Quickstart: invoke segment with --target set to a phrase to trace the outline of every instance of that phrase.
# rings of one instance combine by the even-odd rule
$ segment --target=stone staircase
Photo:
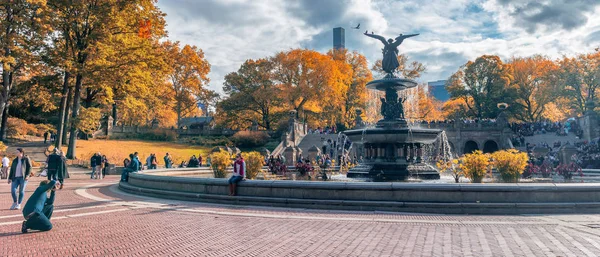
[[[574,133],[570,133],[566,136],[558,136],[554,133],[547,133],[545,134],[537,134],[533,136],[525,137],[525,143],[528,144],[526,143],[534,144],[538,146],[541,146],[544,142],[551,146],[553,146],[554,142],[560,141],[563,146],[566,142],[570,142],[570,144],[574,144],[574,143],[582,140],[576,137]],[[527,147],[523,146],[519,146],[521,147],[517,147],[518,150],[525,151]]]
[[[7,148],[6,152],[10,155],[15,155],[16,149],[21,147],[25,151],[26,155],[30,157],[34,161],[38,163],[45,163],[47,156],[45,153],[47,147],[51,145],[51,143],[45,144],[41,141],[35,141],[31,142],[22,142],[11,145]]]
[[[322,146],[322,140],[328,141],[326,140],[331,139],[332,141],[337,140],[338,135],[336,134],[307,134],[301,141],[298,146],[302,151],[305,156],[307,155],[309,149],[314,146],[321,148]]]

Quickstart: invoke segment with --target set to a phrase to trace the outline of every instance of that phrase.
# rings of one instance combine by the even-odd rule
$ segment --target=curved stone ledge
[[[387,211],[463,214],[524,214],[547,213],[600,213],[600,184],[424,184],[381,182],[321,182],[299,181],[271,181],[249,180],[240,182],[238,189],[238,196],[233,197],[227,196],[227,179],[167,176],[163,175],[190,175],[190,171],[170,170],[157,170],[148,172],[131,174],[128,183],[121,183],[120,188],[128,192],[165,198],[229,204],[345,210]],[[199,174],[212,175],[212,171],[199,169],[191,172]]]

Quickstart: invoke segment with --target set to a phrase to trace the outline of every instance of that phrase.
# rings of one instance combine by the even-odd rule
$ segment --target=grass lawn
[[[167,152],[172,156],[175,164],[179,165],[183,160],[187,161],[193,155],[202,155],[204,163],[211,148],[200,146],[194,146],[169,142],[159,142],[135,140],[78,140],[76,150],[77,159],[88,161],[95,152],[99,152],[104,155],[106,155],[110,162],[122,167],[123,160],[128,157],[130,153],[138,152],[141,160],[143,164],[150,153],[156,153],[159,165],[164,165],[163,158]],[[66,152],[67,148],[63,146],[63,150]]]

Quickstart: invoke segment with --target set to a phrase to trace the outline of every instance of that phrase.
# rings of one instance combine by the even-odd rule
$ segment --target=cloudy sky
[[[507,60],[514,56],[526,56],[541,54],[554,58],[592,51],[600,45],[600,0],[372,0],[159,0],[158,5],[167,15],[169,38],[187,44],[192,44],[202,48],[212,66],[210,87],[221,92],[223,78],[227,73],[237,70],[245,60],[270,56],[279,51],[300,47],[312,49],[325,53],[332,48],[332,28],[343,26],[346,30],[346,49],[360,51],[372,62],[381,57],[380,42],[362,35],[365,29],[387,37],[394,37],[401,33],[420,33],[420,36],[407,39],[400,48],[400,52],[408,55],[411,59],[424,63],[427,67],[427,73],[418,81],[423,82],[446,79],[467,61],[484,54],[496,54]],[[351,29],[360,22],[361,30]]]

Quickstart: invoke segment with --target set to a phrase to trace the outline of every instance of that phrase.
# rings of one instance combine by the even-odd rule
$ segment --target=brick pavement
[[[22,219],[20,212],[7,210],[11,203],[9,188],[5,181],[0,181],[0,256],[600,256],[600,227],[600,215],[524,216],[494,216],[434,215],[376,212],[327,211],[275,208],[232,206],[166,200],[135,196],[120,192],[116,186],[117,176],[112,176],[102,181],[90,180],[86,175],[75,175],[58,195],[53,220],[54,228],[51,232],[21,234],[19,230]],[[33,178],[27,190],[29,195],[41,178]]]

